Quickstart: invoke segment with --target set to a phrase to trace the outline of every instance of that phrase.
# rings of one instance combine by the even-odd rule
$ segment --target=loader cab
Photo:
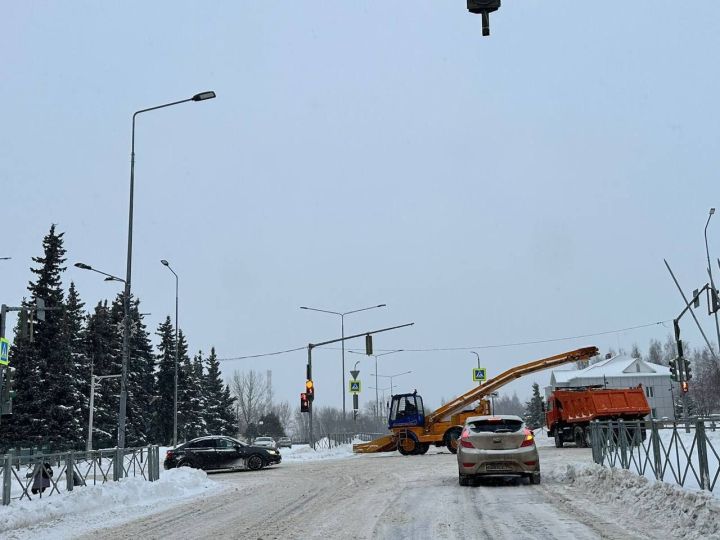
[[[423,401],[421,396],[415,392],[411,394],[402,394],[392,396],[388,426],[388,428],[407,426],[423,426],[425,421]]]

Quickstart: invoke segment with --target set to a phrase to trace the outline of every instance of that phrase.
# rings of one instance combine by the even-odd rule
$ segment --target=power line
[[[467,347],[421,348],[415,349],[403,348],[403,352],[426,352],[457,351],[477,349],[487,349],[504,348],[520,346],[573,340],[583,338],[592,337],[634,330],[660,325],[670,322],[670,320],[666,320],[601,332],[564,337],[520,342],[486,345],[480,345]],[[304,350],[308,347],[306,346],[305,346],[274,352],[226,358],[220,358],[219,361],[230,361],[273,356]],[[376,349],[379,351],[385,351],[385,349]],[[325,347],[329,350],[335,348]]]

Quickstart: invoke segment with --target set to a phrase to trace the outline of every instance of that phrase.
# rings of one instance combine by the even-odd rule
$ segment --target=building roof
[[[583,378],[581,379],[596,378],[601,379],[604,377],[625,377],[652,376],[665,377],[670,375],[669,367],[634,358],[624,355],[617,355],[603,360],[583,369],[577,370],[553,370],[551,377],[551,384],[555,386],[566,384],[575,379]]]

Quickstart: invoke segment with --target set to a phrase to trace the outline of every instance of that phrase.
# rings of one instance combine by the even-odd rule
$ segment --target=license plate
[[[509,464],[499,463],[492,463],[486,465],[486,470],[489,471],[508,471],[512,470],[512,468]]]

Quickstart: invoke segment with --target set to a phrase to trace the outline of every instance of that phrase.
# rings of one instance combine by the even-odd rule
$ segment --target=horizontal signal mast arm
[[[571,362],[588,359],[597,355],[599,351],[596,347],[587,347],[534,361],[512,368],[489,380],[480,386],[476,387],[439,408],[426,418],[426,426],[430,425],[441,420],[446,417],[460,411],[473,402],[483,398],[516,379],[525,375],[549,368],[559,366]]]

